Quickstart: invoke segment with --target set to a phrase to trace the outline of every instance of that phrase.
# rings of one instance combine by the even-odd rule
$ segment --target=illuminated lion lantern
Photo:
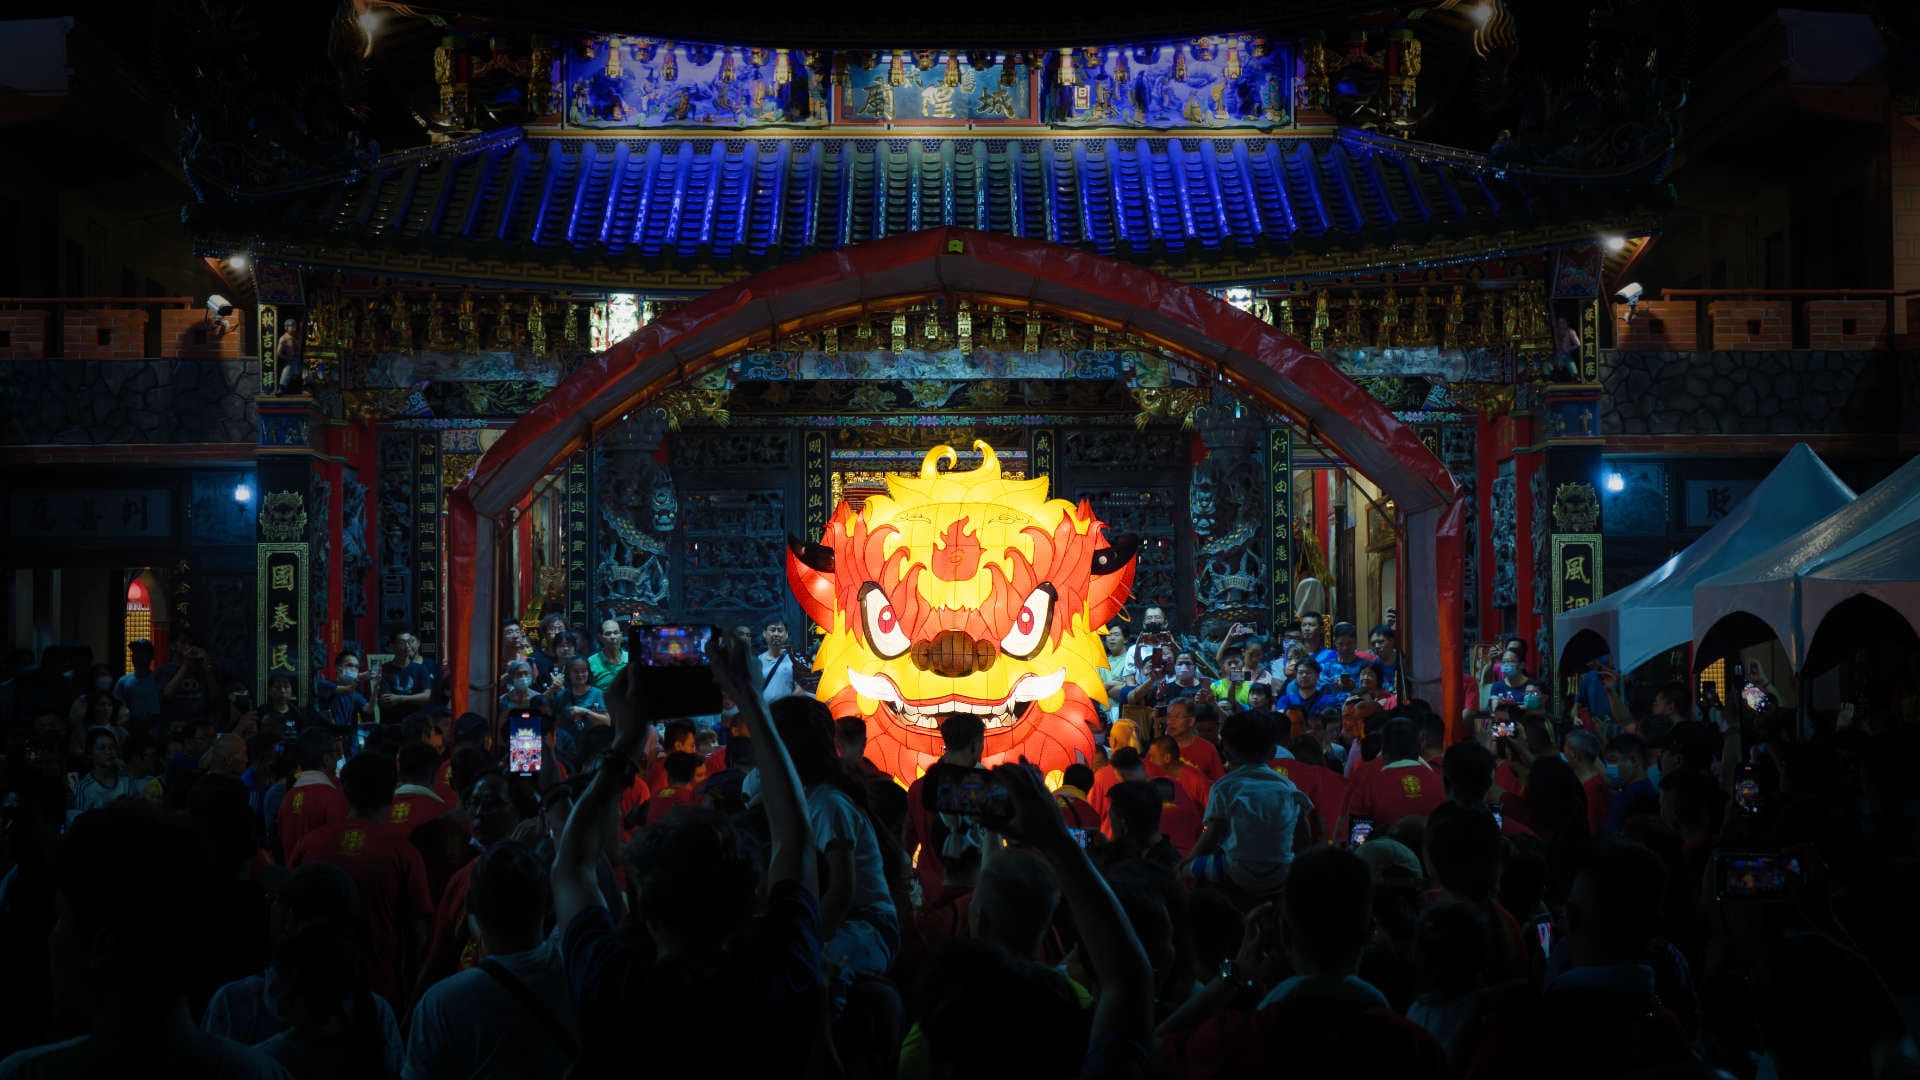
[[[789,583],[808,617],[825,631],[812,666],[820,674],[818,695],[837,716],[862,716],[868,724],[867,757],[902,781],[910,781],[945,752],[939,728],[945,714],[973,713],[985,723],[986,763],[1026,759],[1050,774],[1094,753],[1090,728],[1107,698],[1099,674],[1106,658],[1100,631],[1120,610],[1132,589],[1137,541],[1131,536],[1104,543],[1104,528],[1088,504],[1048,498],[1048,481],[1004,478],[992,447],[976,441],[984,461],[972,472],[939,471],[959,460],[954,448],[939,445],[927,454],[918,476],[888,476],[888,495],[870,497],[857,515],[842,501],[818,544],[793,541],[787,561]]]

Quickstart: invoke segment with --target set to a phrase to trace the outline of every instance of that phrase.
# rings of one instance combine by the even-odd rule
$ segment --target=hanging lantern
[[[1063,48],[1059,52],[1060,60],[1058,74],[1058,81],[1061,86],[1073,86],[1079,84],[1079,79],[1074,60],[1072,50]]]

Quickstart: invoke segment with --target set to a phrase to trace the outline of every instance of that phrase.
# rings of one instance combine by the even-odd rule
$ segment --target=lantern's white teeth
[[[924,703],[906,702],[889,678],[877,675],[865,675],[849,667],[847,673],[849,684],[863,697],[890,705],[901,722],[909,726],[937,731],[944,716],[960,713],[979,716],[988,729],[1010,727],[1028,704],[1051,697],[1061,689],[1065,676],[1064,669],[1045,675],[1024,674],[1007,698],[995,703],[983,704],[953,699]]]

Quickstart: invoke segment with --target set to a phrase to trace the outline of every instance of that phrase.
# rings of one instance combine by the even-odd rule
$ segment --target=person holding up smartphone
[[[597,867],[618,840],[619,797],[633,781],[636,755],[652,722],[642,710],[632,664],[616,679],[608,701],[617,739],[575,805],[562,832],[551,876],[555,913],[579,1017],[582,1073],[601,1076],[631,1069],[634,1016],[739,1014],[754,1016],[754,1037],[730,1048],[729,1067],[746,1072],[821,1074],[831,1066],[824,1035],[828,1021],[821,963],[815,844],[798,777],[760,694],[752,644],[743,636],[714,636],[708,647],[715,682],[739,708],[751,738],[760,781],[760,800],[774,844],[771,860],[763,863],[759,845],[726,818],[705,809],[686,809],[642,830],[625,858],[635,923],[650,941],[637,948],[619,926],[598,886]],[[690,1072],[711,1067],[711,1048],[698,1040],[665,1040],[649,1051],[649,1066],[667,1072]],[[755,919],[757,886],[764,869],[767,886],[762,917]]]

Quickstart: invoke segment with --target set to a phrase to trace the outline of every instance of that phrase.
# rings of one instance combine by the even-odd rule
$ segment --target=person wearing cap
[[[1379,837],[1350,850],[1369,866],[1375,885],[1392,884],[1417,887],[1425,881],[1426,873],[1420,857],[1402,842],[1386,837]]]

